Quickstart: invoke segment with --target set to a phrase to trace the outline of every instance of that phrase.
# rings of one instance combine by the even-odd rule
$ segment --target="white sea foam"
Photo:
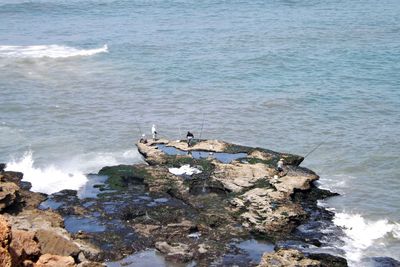
[[[376,242],[387,235],[392,234],[394,238],[400,238],[400,224],[383,219],[376,221],[368,221],[359,214],[336,213],[334,219],[334,223],[342,228],[347,236],[343,239],[346,243],[344,248],[346,252],[346,257],[349,261],[349,262],[354,264],[360,261],[366,249],[368,249],[371,245],[376,244]],[[384,242],[382,239],[380,243]]]
[[[76,190],[78,189],[87,182],[87,178],[82,172],[76,171],[70,171],[62,170],[53,165],[51,165],[45,168],[40,168],[34,167],[34,163],[33,156],[31,151],[25,153],[23,157],[19,160],[13,161],[7,164],[6,170],[16,171],[23,172],[24,176],[22,181],[27,181],[32,183],[31,191],[38,192],[49,194],[54,193],[60,191],[64,189],[71,189]]]
[[[137,162],[140,158],[139,154],[134,150],[127,150],[129,151],[110,153],[96,153],[96,152],[78,155],[67,161],[56,165],[52,164],[43,168],[39,168],[34,165],[33,153],[29,151],[24,154],[21,159],[10,161],[7,165],[6,170],[13,171],[18,171],[24,173],[23,181],[27,181],[32,183],[32,191],[50,194],[66,189],[78,190],[87,183],[87,178],[85,174],[91,172],[97,172],[101,167],[126,163],[132,163]]]
[[[92,49],[79,49],[71,47],[59,45],[36,45],[34,46],[0,46],[0,57],[15,58],[64,58],[80,56],[89,56],[100,53],[108,53],[108,46],[106,45],[100,48]]]

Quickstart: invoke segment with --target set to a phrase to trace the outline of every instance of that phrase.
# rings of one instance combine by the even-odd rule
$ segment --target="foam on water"
[[[77,49],[77,48],[60,45],[45,45],[23,46],[6,46],[2,45],[4,46],[0,46],[0,57],[13,58],[64,58],[80,56],[89,56],[94,55],[100,53],[108,53],[108,46],[106,45],[100,48],[90,49]]]
[[[55,165],[51,164],[43,168],[36,167],[34,164],[33,152],[31,151],[26,152],[20,159],[9,162],[6,169],[8,171],[18,171],[24,173],[23,180],[32,183],[32,191],[50,194],[66,189],[78,190],[86,184],[88,179],[85,173],[93,172],[97,172],[101,167],[126,163],[132,163],[139,160],[138,153],[132,150],[128,150],[120,153],[110,153],[96,152],[80,155],[78,155],[72,159],[63,163]]]
[[[334,223],[342,228],[347,236],[343,239],[346,243],[344,248],[346,252],[346,257],[351,264],[354,265],[361,260],[366,250],[373,245],[380,244],[384,245],[385,241],[383,238],[390,234],[395,238],[400,239],[400,224],[395,222],[391,222],[386,219],[382,219],[377,221],[371,221],[364,218],[359,214],[336,213],[334,219]]]
[[[51,165],[45,168],[38,168],[34,167],[33,153],[30,151],[25,153],[21,159],[7,163],[7,167],[6,170],[13,171],[19,171],[24,173],[24,181],[32,182],[32,191],[50,194],[60,191],[64,189],[71,189],[76,190],[78,189],[87,182],[87,178],[82,172],[76,171],[69,172],[64,170],[62,170],[53,165]]]

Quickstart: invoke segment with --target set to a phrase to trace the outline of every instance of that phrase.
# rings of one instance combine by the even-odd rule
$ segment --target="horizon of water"
[[[349,2],[336,0],[327,2],[305,1],[165,1],[89,0],[77,1],[55,0],[23,1],[0,0],[0,162],[9,162],[8,168],[23,171],[26,179],[32,181],[34,190],[50,193],[66,188],[76,189],[86,182],[85,174],[98,171],[102,166],[141,161],[134,144],[141,132],[149,133],[154,122],[163,136],[174,139],[181,138],[188,129],[198,137],[223,139],[231,142],[305,155],[323,141],[321,146],[302,163],[321,175],[320,186],[341,193],[340,197],[333,198],[323,204],[336,211],[335,223],[346,228],[346,256],[355,267],[363,256],[389,256],[400,260],[400,140],[400,79],[398,74],[400,70],[400,4],[396,0]]]

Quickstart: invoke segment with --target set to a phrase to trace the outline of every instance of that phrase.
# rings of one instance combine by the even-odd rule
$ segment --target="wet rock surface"
[[[46,195],[28,191],[31,184],[21,181],[24,175],[21,173],[4,171],[5,165],[0,165],[0,186],[3,198],[0,197],[0,214],[0,266],[77,266],[77,264],[96,264],[85,259],[81,260],[77,257],[79,253],[88,253],[99,254],[93,246],[87,243],[74,240],[64,228],[63,218],[59,214],[49,210],[39,210],[38,207],[40,203],[46,199]]]
[[[196,140],[190,148],[185,142],[160,140],[137,145],[147,164],[109,166],[101,169],[98,174],[88,175],[91,186],[78,191],[66,190],[47,196],[27,191],[29,184],[21,184],[22,175],[3,172],[2,181],[16,184],[15,198],[9,201],[3,201],[5,217],[15,230],[30,231],[35,234],[33,240],[42,248],[38,254],[32,252],[26,257],[17,257],[34,263],[42,259],[43,266],[57,260],[80,266],[97,266],[95,262],[115,262],[135,253],[155,250],[164,255],[166,260],[189,266],[254,266],[259,265],[263,252],[274,253],[266,259],[276,261],[282,258],[290,258],[290,262],[296,266],[296,262],[318,266],[347,266],[346,261],[340,257],[344,252],[329,248],[329,240],[340,234],[340,229],[333,229],[332,235],[323,233],[322,229],[333,227],[331,213],[317,205],[317,200],[332,196],[330,192],[316,188],[313,184],[319,177],[312,171],[299,166],[303,159],[299,156],[263,149],[235,145],[215,140]],[[191,174],[174,175],[169,168],[179,168],[188,165],[200,171]],[[280,157],[285,160],[284,171],[278,172],[275,168]]]
[[[147,249],[157,249],[170,261],[201,266],[255,266],[259,263],[263,252],[253,253],[261,248],[271,252],[275,243],[283,247],[301,243],[311,250],[322,246],[321,240],[324,236],[302,232],[297,233],[297,227],[311,221],[313,212],[318,212],[316,201],[324,196],[319,190],[312,194],[313,198],[305,198],[317,189],[312,184],[319,177],[310,170],[298,166],[304,158],[299,156],[276,152],[264,149],[239,146],[215,140],[197,141],[189,148],[185,142],[161,140],[156,142],[139,143],[138,147],[147,164],[123,165],[105,167],[90,178],[97,182],[87,193],[65,190],[49,196],[40,206],[43,212],[53,210],[62,216],[65,228],[75,240],[86,241],[99,249],[99,253],[92,254],[87,250],[83,252],[85,258],[98,261],[114,261]],[[168,168],[179,168],[188,165],[201,171],[188,175],[176,175],[170,172]],[[286,164],[283,172],[279,172],[274,168],[280,158],[284,158]],[[267,247],[256,243],[246,247],[254,237],[268,243]],[[327,223],[332,218],[327,215],[326,219]],[[318,219],[322,212],[313,216]],[[309,192],[302,195],[297,192]],[[299,250],[299,246],[290,249]]]

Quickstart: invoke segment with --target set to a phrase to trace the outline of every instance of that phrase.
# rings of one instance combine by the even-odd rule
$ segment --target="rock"
[[[20,188],[14,183],[10,182],[1,182],[0,185],[0,211],[2,211],[15,203],[17,199],[19,191]]]
[[[165,254],[166,254],[166,258],[171,260],[183,262],[187,262],[191,260],[193,258],[193,254],[190,250],[188,246],[188,245],[180,243],[169,244],[166,242],[156,242],[155,247],[161,252]]]
[[[13,262],[15,266],[19,265],[22,262],[26,260],[32,259],[37,256],[38,256],[40,252],[40,248],[38,244],[34,239],[35,236],[33,232],[12,229],[12,239],[9,250],[12,254]]]
[[[204,254],[208,252],[209,246],[208,246],[205,244],[200,244],[198,247],[198,251],[200,254]]]
[[[362,264],[369,267],[400,267],[400,261],[398,261],[392,258],[388,257],[370,257],[366,258],[363,258],[361,261]]]
[[[0,174],[3,173],[5,168],[6,168],[6,164],[4,163],[0,163]]]
[[[77,265],[77,267],[105,267],[106,265],[102,263],[97,262],[93,262],[85,261],[86,262],[82,262]]]
[[[43,254],[45,255],[40,256],[39,260],[37,261],[35,266],[38,267],[71,267],[76,266],[74,260],[71,256],[62,256],[47,254]]]
[[[21,181],[23,177],[23,173],[19,172],[9,171],[4,171],[2,174],[2,180],[5,182],[12,182],[20,186]]]
[[[287,249],[282,249],[272,253],[266,253],[264,254],[258,267],[269,267],[273,266],[278,267],[300,267],[304,266],[311,267],[318,267],[322,266],[319,261],[310,259],[306,257],[300,252],[296,250],[291,249],[285,250]]]
[[[0,247],[7,248],[11,241],[11,227],[4,216],[0,215]]]
[[[53,231],[41,229],[36,232],[36,237],[38,241],[41,248],[41,253],[46,254],[46,253],[51,254],[63,256],[71,256],[75,257],[79,255],[80,249],[73,241],[69,240]]]
[[[235,162],[231,164],[225,164],[214,161],[216,171],[212,174],[212,178],[218,180],[224,185],[227,190],[235,192],[239,192],[244,189],[252,187],[258,181],[274,174],[275,170],[267,165],[261,163],[253,164],[246,164]]]
[[[313,253],[308,255],[308,258],[319,261],[320,262],[322,267],[347,267],[348,265],[346,259],[345,259],[341,257],[332,255],[325,253]]]
[[[35,263],[33,261],[29,260],[25,260],[22,262],[22,266],[27,267],[35,267]]]
[[[7,248],[0,247],[0,266],[5,267],[11,267],[12,265],[12,258]]]

